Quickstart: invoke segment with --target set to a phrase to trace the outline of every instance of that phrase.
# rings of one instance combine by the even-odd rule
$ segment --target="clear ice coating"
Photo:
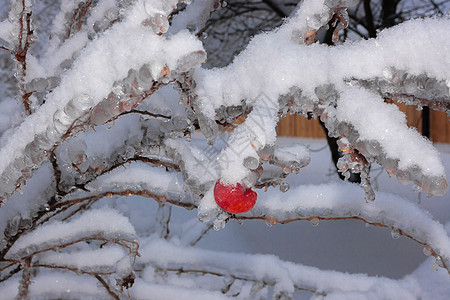
[[[290,187],[289,183],[283,181],[280,185],[280,191],[284,193],[288,191],[290,188]]]
[[[313,217],[309,219],[311,220],[310,221],[311,225],[315,227],[319,225],[319,221],[321,220],[317,217]]]
[[[432,252],[433,254],[431,247],[429,245],[425,245],[423,248],[423,251],[424,255],[428,256],[432,256]]]
[[[63,134],[67,132],[67,131],[73,123],[74,119],[69,116],[62,110],[59,110],[55,112],[53,119],[54,126],[56,130],[57,130],[59,134]]]
[[[391,235],[393,239],[398,239],[401,235],[401,233],[399,229],[394,228],[394,229],[391,230]]]
[[[258,168],[260,163],[259,164],[259,160],[257,158],[250,156],[249,156],[245,158],[243,162],[245,167],[251,170],[254,170]]]
[[[358,5],[359,0],[327,0],[324,2],[328,7],[333,8],[338,8],[347,7],[349,8],[355,6],[357,3]]]
[[[219,214],[215,220],[213,222],[213,229],[216,231],[218,231],[224,228],[225,228],[226,222],[227,222],[229,218],[228,213],[224,212],[220,214]]]
[[[361,173],[363,181],[361,185],[364,189],[366,193],[366,201],[369,202],[374,199],[374,194],[370,186],[370,178],[368,179],[368,175],[363,175],[366,171],[363,170],[369,161],[374,161],[382,165],[390,176],[395,176],[401,184],[407,184],[412,181],[427,194],[433,196],[443,196],[448,190],[448,184],[446,180],[443,176],[439,176],[425,175],[423,170],[416,166],[403,169],[399,167],[400,160],[389,157],[379,142],[375,140],[367,140],[361,139],[357,131],[350,125],[343,122],[337,124],[329,119],[327,119],[326,124],[329,129],[334,131],[336,136],[338,131],[343,137],[338,142],[339,148],[345,155],[339,159],[337,166],[347,179],[350,175],[349,171],[356,173]],[[359,152],[355,155],[355,149]]]

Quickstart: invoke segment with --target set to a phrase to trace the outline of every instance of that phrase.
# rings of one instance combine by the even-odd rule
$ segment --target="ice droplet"
[[[419,185],[415,184],[414,184],[412,188],[412,192],[413,191],[417,193],[421,192],[422,190],[422,189]]]
[[[7,223],[4,233],[6,237],[12,237],[17,235],[19,228],[21,218],[20,215],[17,215],[14,217]]]
[[[423,251],[424,255],[429,256],[433,255],[432,254],[432,250],[430,246],[429,245],[425,245],[427,246],[424,246]]]
[[[397,229],[392,229],[391,234],[391,235],[393,239],[398,239],[401,235],[400,231]]]
[[[250,156],[249,156],[245,158],[243,163],[245,167],[251,170],[254,170],[258,168],[259,164],[259,160],[257,158]]]
[[[439,256],[437,256],[436,259],[436,265],[439,267],[444,268],[444,264],[441,257]]]
[[[433,196],[443,196],[448,190],[448,184],[445,179],[446,178],[440,177],[436,177],[438,178],[427,178],[424,182],[422,187],[425,193],[429,194]]]
[[[269,221],[265,220],[264,222],[268,227],[272,227],[274,225]]]
[[[431,267],[434,271],[438,271],[438,267],[436,261],[432,261],[431,266]]]
[[[370,189],[365,190],[365,198],[364,198],[366,203],[370,203],[375,201],[376,197],[374,192],[373,191],[371,187],[370,188]]]
[[[213,215],[210,211],[204,210],[199,210],[197,215],[198,219],[202,222],[207,222],[211,220],[213,216]]]
[[[286,192],[290,189],[290,185],[286,182],[282,182],[280,185],[280,191],[284,193]]]
[[[403,185],[407,185],[410,181],[410,177],[407,171],[401,170],[399,170],[396,175],[398,181]]]
[[[253,187],[256,183],[259,177],[257,172],[252,172],[242,180],[242,184],[246,187],[249,188]]]
[[[319,219],[318,217],[314,217],[310,219],[311,225],[315,227],[319,225]]]
[[[61,134],[65,133],[68,128],[69,128],[73,121],[64,111],[60,110],[56,111],[53,118],[54,124],[55,129]]]
[[[213,228],[215,231],[219,231],[219,230],[224,228],[226,224],[226,222],[224,220],[216,219],[213,222]]]
[[[269,227],[271,227],[277,223],[277,220],[273,217],[266,217],[264,220],[265,224]]]

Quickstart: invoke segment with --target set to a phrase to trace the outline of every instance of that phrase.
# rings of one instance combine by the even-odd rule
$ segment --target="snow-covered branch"
[[[370,277],[365,275],[357,274],[352,275],[333,271],[321,271],[316,268],[304,266],[282,261],[277,257],[269,255],[251,255],[211,251],[185,247],[175,246],[166,241],[158,239],[159,240],[148,240],[147,244],[142,245],[141,256],[137,261],[137,265],[142,264],[149,264],[148,268],[170,269],[179,274],[188,273],[211,274],[218,277],[233,278],[237,281],[250,281],[264,284],[259,290],[254,288],[245,291],[243,297],[253,297],[267,295],[267,286],[273,287],[273,294],[291,297],[295,290],[309,290],[318,295],[325,295],[330,296],[334,293],[356,293],[360,295],[375,295],[379,298],[390,298],[399,293],[407,299],[415,299],[414,294],[409,290],[408,282],[400,282],[385,278]]]
[[[243,215],[236,216],[237,219],[260,219],[272,224],[284,224],[296,221],[305,220],[309,221],[314,225],[318,225],[320,220],[344,220],[353,219],[360,220],[370,225],[387,228],[391,230],[393,238],[404,236],[424,245],[424,252],[429,256],[435,256],[438,264],[450,271],[450,239],[443,225],[436,221],[427,213],[408,201],[397,196],[384,193],[377,193],[377,200],[370,203],[361,202],[362,195],[357,186],[349,184],[330,184],[318,186],[302,186],[294,188],[283,194],[273,190],[261,194],[258,203],[251,212]],[[412,214],[415,218],[409,218]]]

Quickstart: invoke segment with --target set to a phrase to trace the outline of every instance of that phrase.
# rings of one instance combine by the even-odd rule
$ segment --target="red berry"
[[[235,214],[245,213],[253,208],[256,202],[257,197],[257,193],[251,189],[247,189],[239,183],[235,185],[228,185],[222,184],[219,179],[215,184],[214,191],[214,195],[216,203],[220,207],[224,210],[230,213]]]

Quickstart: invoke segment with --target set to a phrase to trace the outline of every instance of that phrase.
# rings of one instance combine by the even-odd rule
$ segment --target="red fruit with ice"
[[[232,185],[227,185],[222,183],[218,180],[214,188],[214,197],[216,202],[219,207],[228,212],[233,214],[237,214],[244,213],[252,209],[256,203],[257,197],[257,193],[251,189],[246,188],[239,183]]]

